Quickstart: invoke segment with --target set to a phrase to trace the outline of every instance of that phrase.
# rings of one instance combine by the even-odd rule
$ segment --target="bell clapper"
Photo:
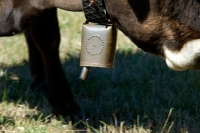
[[[83,67],[79,78],[82,80],[86,81],[89,75],[89,73],[90,67]]]

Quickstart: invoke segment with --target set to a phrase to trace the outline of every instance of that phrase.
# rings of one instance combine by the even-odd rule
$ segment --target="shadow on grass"
[[[173,124],[171,131],[181,131],[185,130],[193,133],[200,132],[200,121],[199,123],[200,115],[200,92],[199,71],[192,71],[176,72],[168,69],[165,64],[164,60],[154,56],[140,52],[134,53],[126,51],[118,52],[116,54],[115,69],[110,69],[92,68],[87,82],[81,81],[79,80],[79,76],[81,69],[79,66],[79,58],[72,56],[68,59],[64,59],[63,64],[63,68],[74,92],[75,98],[85,112],[89,119],[91,125],[99,127],[99,121],[103,121],[109,124],[114,124],[117,120],[112,118],[114,113],[118,121],[126,121],[125,125],[132,125],[137,122],[137,126],[141,126],[160,132],[167,118],[168,113],[171,108],[174,108],[167,125],[166,129],[170,128],[170,124]],[[24,103],[28,104],[30,108],[38,107],[38,110],[43,112],[47,115],[50,113],[45,98],[44,94],[38,94],[31,92],[28,88],[31,78],[29,74],[27,60],[19,64],[8,67],[1,65],[0,74],[0,93],[1,101],[4,101],[18,103]]]

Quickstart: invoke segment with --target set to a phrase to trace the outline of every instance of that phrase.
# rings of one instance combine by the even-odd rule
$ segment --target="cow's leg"
[[[36,46],[35,47],[33,39],[30,33],[30,29],[28,28],[25,33],[25,37],[27,42],[28,47],[29,59],[29,63],[30,67],[31,75],[33,79],[33,80],[30,86],[30,89],[34,91],[44,91],[46,87],[45,80],[46,80],[45,77],[45,73],[43,61],[40,53]]]
[[[52,107],[52,113],[62,115],[71,115],[79,113],[80,109],[79,105],[75,102],[72,92],[64,74],[60,61],[59,56],[59,49],[58,51],[60,40],[60,36],[57,17],[56,10],[57,9],[53,9],[46,11],[41,14],[40,15],[33,18],[30,23],[30,27],[28,27],[26,34],[28,34],[33,40],[33,42],[38,49],[41,55],[43,61],[45,73],[47,89],[46,91],[47,95],[47,98],[49,102]],[[42,65],[41,61],[42,60],[38,59],[39,64],[37,65]],[[36,58],[40,58],[38,52],[37,54],[38,57],[33,57]],[[36,69],[38,72],[43,69]],[[36,63],[38,61],[36,61],[32,63]],[[39,68],[40,66],[35,67]]]

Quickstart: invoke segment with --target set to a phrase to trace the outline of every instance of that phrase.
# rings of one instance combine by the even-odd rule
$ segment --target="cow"
[[[104,0],[106,10],[109,16],[111,23],[125,34],[133,43],[146,52],[154,54],[164,59],[167,65],[172,69],[180,71],[190,69],[200,69],[200,19],[200,0],[125,0]],[[52,108],[52,113],[63,115],[73,115],[80,114],[81,110],[79,105],[76,102],[74,98],[69,85],[62,70],[58,53],[60,37],[56,12],[56,8],[72,11],[83,11],[81,0],[17,0],[2,0],[0,3],[0,36],[11,36],[23,32],[25,35],[27,42],[29,51],[30,69],[33,80],[31,86],[33,89],[40,84],[45,81],[47,89],[46,90],[47,98]]]

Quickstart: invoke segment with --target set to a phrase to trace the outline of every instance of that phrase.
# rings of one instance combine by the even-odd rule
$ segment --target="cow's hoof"
[[[72,122],[72,123],[76,125],[76,127],[80,128],[84,127],[83,122],[81,121],[85,121],[85,115],[83,111],[81,110],[80,106],[76,103],[75,102],[71,108],[67,108],[66,106],[56,106],[56,109],[54,105],[54,107],[52,107],[52,114],[56,116],[60,116],[59,117],[61,116],[65,118],[65,117],[69,116]]]
[[[73,115],[76,117],[80,120],[81,120],[85,121],[86,117],[83,111],[81,109],[77,114]]]
[[[85,124],[84,123],[86,119],[84,112],[81,110],[79,112],[75,114],[70,116],[71,118],[72,123],[74,124],[76,128],[85,128]]]

